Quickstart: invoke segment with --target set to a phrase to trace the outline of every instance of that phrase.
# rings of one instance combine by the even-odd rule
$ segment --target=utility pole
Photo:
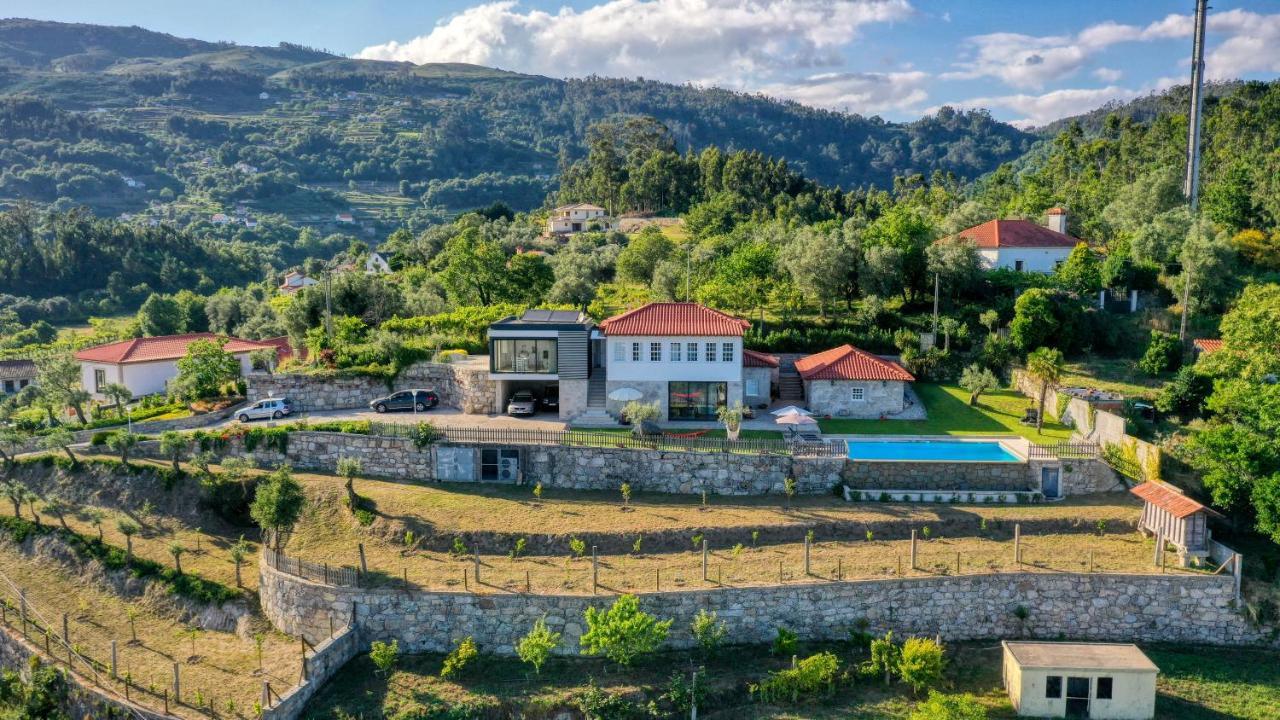
[[[325,329],[327,337],[332,338],[333,333],[332,324],[331,299],[331,272],[326,271],[324,276],[325,298]]]
[[[933,303],[933,322],[932,331],[935,337],[935,343],[938,331],[939,319],[939,297],[940,277],[940,273],[935,273],[935,285]]]
[[[1184,184],[1184,194],[1188,201],[1194,232],[1199,239],[1199,225],[1198,204],[1200,157],[1200,142],[1203,103],[1202,90],[1204,70],[1204,44],[1207,10],[1207,0],[1197,0],[1193,41],[1193,52],[1191,86],[1191,103],[1187,155],[1187,172]],[[1184,286],[1181,301],[1182,309],[1179,333],[1180,342],[1186,343],[1190,310],[1190,293],[1193,270],[1190,255],[1184,243],[1183,262]]]
[[[686,271],[685,294],[685,302],[690,301],[690,286],[691,264],[691,247],[686,252]]]

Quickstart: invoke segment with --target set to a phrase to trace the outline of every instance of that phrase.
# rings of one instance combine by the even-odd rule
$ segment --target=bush
[[[590,655],[601,654],[620,665],[629,666],[637,656],[655,651],[666,641],[672,620],[659,621],[653,616],[640,610],[637,597],[629,594],[618,597],[609,609],[604,611],[589,606],[584,615],[588,630],[580,638],[583,654]]]
[[[916,706],[908,720],[985,720],[988,716],[986,708],[971,694],[948,695],[931,690],[928,699]]]
[[[464,673],[468,667],[473,665],[479,657],[478,647],[471,636],[467,636],[460,641],[456,648],[445,657],[440,674],[441,678],[449,678],[456,677]]]
[[[814,694],[820,691],[833,692],[839,668],[839,658],[832,652],[823,652],[798,661],[794,667],[771,673],[765,680],[750,686],[751,693],[762,702],[770,703],[781,701],[796,702],[800,696]]]
[[[776,636],[772,644],[771,651],[774,655],[785,657],[794,654],[797,648],[798,642],[798,637],[796,633],[784,627],[778,627]]]
[[[1181,365],[1183,350],[1177,336],[1157,330],[1152,330],[1150,341],[1138,365],[1148,375],[1157,376],[1176,369]]]
[[[711,656],[715,654],[723,643],[728,631],[726,623],[719,620],[716,612],[700,609],[692,622],[692,634],[705,656]]]
[[[1183,366],[1171,381],[1165,385],[1156,399],[1155,406],[1161,413],[1174,414],[1186,420],[1200,417],[1204,412],[1206,399],[1213,392],[1213,379],[1198,372],[1194,366]]]
[[[540,674],[540,669],[560,641],[561,634],[550,631],[546,624],[545,618],[539,618],[529,633],[520,639],[516,647],[518,657],[524,662],[534,666],[536,674]]]
[[[385,675],[391,671],[397,663],[399,654],[398,640],[392,640],[390,644],[378,641],[373,641],[369,655],[370,659],[381,674]]]
[[[916,693],[941,681],[945,660],[942,647],[932,639],[924,638],[908,638],[902,647],[899,662],[898,673],[902,680],[911,686]]]

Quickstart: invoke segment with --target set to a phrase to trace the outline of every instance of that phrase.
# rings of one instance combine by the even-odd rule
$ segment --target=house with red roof
[[[995,219],[961,231],[950,237],[968,240],[975,243],[984,266],[988,269],[1006,268],[1022,272],[1051,273],[1067,258],[1072,250],[1084,241],[1067,234],[1067,211],[1056,206],[1047,211],[1047,222],[1043,226],[1027,220],[1016,219],[1008,220]]]
[[[76,353],[75,358],[81,362],[81,386],[95,398],[101,400],[107,399],[103,389],[107,384],[120,384],[128,388],[134,397],[164,393],[170,380],[178,376],[177,361],[186,356],[189,346],[199,340],[218,340],[223,342],[223,349],[237,358],[243,375],[253,369],[249,355],[256,350],[273,350],[280,356],[281,340],[257,341],[220,337],[212,333],[205,332],[178,335],[135,338],[84,349]]]
[[[515,391],[526,390],[543,399],[540,405],[549,412],[554,406],[560,418],[584,424],[591,422],[612,423],[627,403],[635,400],[660,406],[662,420],[715,420],[718,407],[735,404],[762,405],[769,403],[772,373],[776,372],[778,360],[771,356],[743,350],[743,334],[749,322],[695,303],[651,303],[604,320],[598,325],[571,311],[531,310],[519,318],[507,318],[489,326],[490,378],[495,381],[499,409],[504,408]],[[554,405],[544,400],[555,396]]]
[[[818,415],[848,418],[879,418],[899,414],[907,407],[906,384],[914,381],[914,377],[897,363],[846,344],[841,346],[795,360],[795,367],[802,380],[808,409]]]

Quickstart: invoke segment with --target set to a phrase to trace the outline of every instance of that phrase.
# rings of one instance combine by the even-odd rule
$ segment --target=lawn
[[[1072,430],[1047,418],[1041,433],[1035,427],[1021,424],[1025,409],[1032,406],[1034,402],[1015,390],[1001,390],[983,394],[977,407],[968,405],[968,392],[956,386],[927,383],[914,383],[913,388],[927,410],[928,418],[922,421],[888,420],[822,419],[818,425],[824,434],[889,435],[987,435],[1016,434],[1043,445],[1069,439]]]
[[[801,657],[820,651],[834,651],[847,671],[832,695],[776,705],[752,702],[746,685],[790,664],[788,658],[774,657],[765,646],[735,646],[708,661],[689,652],[664,652],[642,659],[632,668],[621,671],[595,658],[555,657],[535,676],[516,659],[482,656],[479,666],[458,679],[440,679],[442,656],[435,654],[404,656],[390,675],[380,676],[364,654],[351,662],[311,702],[304,717],[318,720],[340,717],[438,717],[451,710],[469,716],[556,717],[564,710],[577,710],[579,698],[592,686],[625,697],[635,709],[665,694],[675,674],[689,675],[694,667],[703,666],[707,695],[698,716],[718,720],[782,719],[898,720],[908,718],[918,699],[905,685],[857,677],[856,667],[867,659],[865,651],[849,643],[802,644],[797,651]],[[1280,716],[1280,652],[1212,647],[1155,645],[1143,648],[1161,669],[1157,689],[1156,720],[1259,720]],[[992,720],[1016,717],[1002,686],[999,642],[949,643],[942,691],[971,693],[986,707]]]

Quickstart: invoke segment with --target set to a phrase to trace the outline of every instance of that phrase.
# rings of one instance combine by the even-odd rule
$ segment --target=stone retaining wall
[[[406,367],[389,387],[383,379],[360,376],[251,373],[245,376],[247,385],[246,395],[251,402],[270,397],[289,397],[295,411],[302,412],[363,408],[373,399],[384,396],[392,390],[418,388],[435,389],[440,396],[442,404],[469,413],[485,414],[493,412],[496,393],[495,383],[489,379],[487,368],[477,361],[448,364],[422,362]]]
[[[689,623],[700,609],[715,611],[726,624],[733,643],[766,643],[782,625],[806,639],[840,639],[858,621],[867,620],[869,633],[940,635],[946,640],[1027,637],[1114,641],[1179,642],[1235,645],[1265,643],[1265,636],[1234,610],[1234,577],[1181,574],[1159,575],[1003,573],[949,577],[845,581],[641,594],[641,608],[674,621],[668,643],[679,648],[694,645]],[[356,624],[365,639],[397,639],[405,652],[446,651],[461,638],[471,635],[485,651],[508,655],[537,618],[545,617],[551,629],[564,634],[556,653],[577,654],[586,607],[607,607],[613,597],[488,594],[327,587],[281,573],[260,562],[260,593],[264,614],[280,631],[310,637],[327,635],[330,614],[348,618],[355,603]],[[1029,617],[1020,621],[1015,613],[1020,606],[1030,609]]]
[[[1032,473],[1028,464],[1017,462],[961,462],[947,463],[937,462],[859,461],[846,463],[840,477],[851,487],[867,489],[932,490],[984,490],[1031,491],[1040,489],[1039,476]]]
[[[294,720],[302,715],[307,703],[323,686],[333,676],[350,660],[366,648],[360,641],[360,634],[354,626],[348,625],[333,636],[317,644],[312,655],[305,657],[305,679],[284,693],[275,704],[265,708],[260,716],[261,720]]]

